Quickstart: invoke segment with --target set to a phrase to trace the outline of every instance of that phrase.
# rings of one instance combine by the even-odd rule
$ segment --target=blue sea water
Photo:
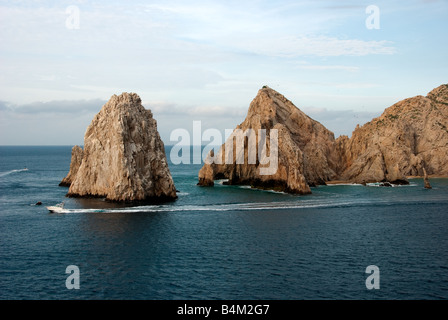
[[[149,300],[198,299],[448,299],[448,179],[430,179],[433,189],[425,190],[421,179],[412,179],[410,185],[391,188],[354,185],[335,185],[312,188],[313,195],[301,196],[219,184],[212,188],[196,187],[199,165],[169,165],[180,197],[175,202],[159,205],[128,207],[109,203],[99,199],[89,200],[66,198],[67,188],[57,186],[70,167],[71,146],[51,147],[4,147],[0,148],[0,299],[145,299]],[[80,270],[80,289],[69,290],[66,286],[66,268],[75,264]],[[369,276],[365,268],[372,264],[379,268],[379,289],[367,289],[366,280]],[[63,202],[67,210],[60,214],[49,213],[44,206]],[[35,205],[40,200],[43,206]]]

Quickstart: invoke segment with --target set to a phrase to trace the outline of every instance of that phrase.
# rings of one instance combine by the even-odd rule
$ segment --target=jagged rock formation
[[[333,133],[318,122],[310,118],[297,108],[281,94],[267,87],[263,87],[251,104],[246,119],[234,131],[266,129],[269,136],[269,129],[278,129],[278,170],[272,175],[260,175],[261,160],[249,165],[247,153],[255,146],[247,146],[243,149],[226,150],[224,143],[215,160],[220,158],[222,164],[206,163],[199,172],[199,185],[212,186],[215,179],[228,179],[228,184],[243,184],[257,187],[281,190],[292,193],[310,194],[310,186],[322,184],[331,180],[341,180],[358,183],[383,182],[389,184],[408,184],[407,176],[423,176],[425,167],[429,174],[448,175],[448,85],[442,85],[428,93],[426,97],[418,96],[401,101],[386,109],[383,114],[362,126],[358,125],[350,138],[342,136],[335,140]],[[233,151],[233,162],[225,164],[225,155]],[[237,164],[236,159],[243,151],[244,164]],[[208,160],[214,159],[214,155],[210,154]],[[267,147],[268,153],[270,146],[268,142]]]
[[[82,161],[83,156],[83,152],[82,148],[76,145],[72,148],[71,156],[71,160],[69,172],[65,178],[60,182],[59,186],[62,186],[69,187],[74,179],[77,173]]]
[[[427,189],[432,189],[432,187],[429,181],[429,179],[426,171],[424,167],[423,169],[424,177],[424,188]]]
[[[337,138],[337,147],[340,153],[342,168],[340,168],[340,179],[359,183],[366,182],[388,181],[394,183],[407,183],[406,176],[422,176],[424,167],[431,174],[448,175],[448,85],[442,85],[428,93],[427,97],[419,96],[403,100],[386,109],[381,116],[372,120],[361,127],[357,127],[350,138],[344,136]]]
[[[67,196],[76,197],[104,197],[108,200],[128,202],[159,199],[170,200],[176,198],[176,190],[168,167],[163,143],[157,130],[157,124],[150,111],[144,108],[138,95],[134,93],[124,93],[119,96],[113,95],[94,118],[87,129],[84,139],[84,149],[82,162],[70,186]]]
[[[252,129],[256,137],[254,141],[259,139],[259,129],[265,129],[267,137],[266,142],[268,154],[271,150],[270,139],[270,133],[273,128],[278,132],[278,167],[274,174],[263,175],[259,169],[267,167],[260,158],[253,164],[249,164],[248,155],[250,151],[256,154],[262,146],[257,147],[256,143],[250,143],[250,136],[243,148],[237,150],[238,138],[234,141],[233,150],[226,150],[226,144],[223,144],[216,158],[221,160],[222,164],[205,164],[199,173],[199,185],[208,186],[213,185],[213,180],[223,178],[228,179],[228,184],[234,184],[251,185],[255,187],[286,191],[291,193],[306,194],[311,192],[310,186],[322,184],[336,176],[337,155],[334,151],[335,145],[334,134],[318,122],[310,118],[295,106],[281,94],[266,86],[261,89],[250,105],[246,119],[238,126],[234,132],[247,132]],[[225,155],[233,151],[233,160],[230,164],[225,162]],[[236,160],[238,156],[245,159],[244,164],[237,164]],[[229,139],[234,139],[232,135]]]

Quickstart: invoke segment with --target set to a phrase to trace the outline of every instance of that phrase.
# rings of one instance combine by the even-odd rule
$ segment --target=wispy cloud
[[[244,117],[247,111],[242,108],[230,108],[222,106],[183,106],[170,103],[156,102],[154,103],[143,103],[147,108],[152,110],[153,113],[160,115],[185,116],[193,116],[199,118],[207,118],[211,117],[222,118]]]
[[[338,56],[362,56],[374,54],[395,54],[397,51],[392,42],[387,40],[367,40],[327,35],[328,22],[337,21],[341,24],[346,18],[361,17],[365,14],[363,5],[344,5],[334,6],[330,2],[299,4],[294,1],[285,1],[269,5],[265,1],[260,1],[227,5],[212,1],[206,1],[187,5],[176,3],[146,5],[144,10],[151,14],[161,15],[171,23],[170,35],[177,39],[185,40],[197,44],[208,44],[214,47],[237,53],[252,53],[274,57],[288,57],[311,56],[325,57]],[[334,9],[338,9],[338,14],[334,14]]]
[[[361,56],[381,54],[390,55],[397,52],[390,41],[380,40],[382,41],[370,41],[355,39],[338,39],[340,38],[317,35],[318,36],[292,36],[265,38],[261,40],[257,40],[241,41],[240,48],[258,54],[276,57],[287,57],[314,56],[325,57],[348,56]]]
[[[332,70],[342,71],[355,72],[359,71],[359,67],[352,66],[332,65],[300,65],[295,68],[309,70],[325,71]]]
[[[243,120],[249,103],[261,86],[267,84],[299,104],[341,110],[381,110],[388,105],[392,97],[409,97],[423,88],[427,91],[445,81],[447,43],[441,40],[447,27],[446,13],[447,1],[414,0],[405,6],[391,1],[376,1],[381,10],[381,30],[367,30],[365,24],[367,3],[358,1],[306,0],[249,0],[245,1],[193,0],[186,3],[180,0],[90,1],[79,0],[39,1],[0,1],[0,57],[0,114],[1,130],[14,132],[24,140],[32,136],[39,145],[47,140],[37,141],[38,135],[24,136],[18,128],[25,122],[29,132],[42,130],[44,124],[55,123],[83,131],[91,118],[112,95],[124,92],[136,92],[153,112],[166,136],[173,126],[182,127],[186,121],[206,119],[208,126],[232,128]],[[66,27],[66,8],[72,4],[80,8],[80,29],[72,30]],[[67,131],[52,131],[53,136],[49,133],[40,139],[66,136],[70,142]],[[425,63],[415,63],[425,57]],[[416,20],[421,22],[416,29]]]
[[[67,100],[43,102],[36,102],[20,105],[15,105],[7,102],[1,101],[0,104],[0,110],[4,110],[4,111],[18,115],[35,114],[75,114],[80,115],[86,113],[98,112],[106,101],[99,99],[94,99],[90,100],[81,100],[73,101]]]

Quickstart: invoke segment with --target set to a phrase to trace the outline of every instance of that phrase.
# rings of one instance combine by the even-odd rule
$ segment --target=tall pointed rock
[[[251,103],[245,121],[238,125],[229,139],[235,139],[232,150],[226,150],[229,140],[222,146],[216,157],[209,156],[209,159],[215,158],[214,164],[205,164],[199,173],[199,185],[213,185],[213,179],[227,178],[229,184],[249,185],[260,188],[279,190],[291,193],[304,194],[311,193],[310,186],[323,184],[336,176],[334,169],[337,163],[334,134],[318,122],[309,117],[282,95],[266,86],[261,89]],[[276,171],[269,174],[261,174],[261,169],[267,167],[259,156],[260,149],[265,141],[267,155],[272,151],[271,140],[272,130],[276,130],[277,134],[278,162]],[[251,129],[256,136],[252,141],[257,141],[257,143],[251,143],[251,138],[246,134],[244,149],[234,146],[239,144],[236,135],[247,132]],[[257,161],[250,163],[248,155],[251,151],[257,155]],[[260,139],[260,130],[266,130],[266,141]],[[238,157],[245,160],[242,164],[235,161]],[[217,164],[216,158],[221,160],[222,164]],[[225,159],[232,159],[230,163]],[[228,156],[230,151],[233,157]]]
[[[134,93],[124,93],[118,96],[114,94],[94,118],[86,131],[84,139],[84,149],[82,162],[71,184],[67,195],[74,197],[104,197],[108,200],[128,202],[161,199],[169,200],[176,198],[176,191],[172,177],[169,170],[163,143],[157,130],[157,124],[150,110],[146,110],[142,105],[140,97]]]

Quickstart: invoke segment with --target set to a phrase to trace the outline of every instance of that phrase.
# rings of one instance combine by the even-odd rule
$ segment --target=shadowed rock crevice
[[[81,147],[76,145],[72,148],[71,159],[71,160],[69,172],[65,178],[60,182],[59,186],[69,187],[76,176],[78,170],[81,165],[83,156],[83,151]]]

